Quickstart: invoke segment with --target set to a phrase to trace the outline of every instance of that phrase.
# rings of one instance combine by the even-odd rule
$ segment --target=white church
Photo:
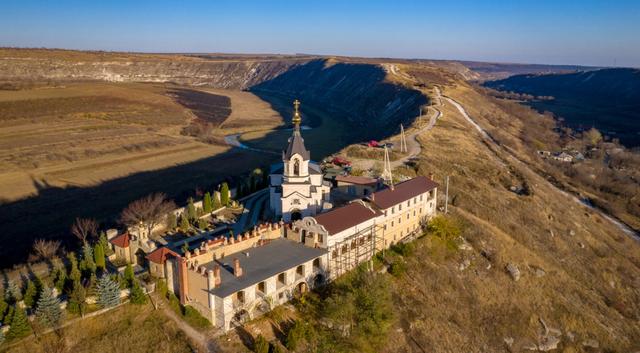
[[[323,179],[322,171],[319,165],[310,159],[310,153],[306,148],[300,130],[301,117],[299,110],[300,101],[294,100],[295,110],[293,120],[293,132],[288,141],[288,145],[282,156],[282,162],[272,166],[270,174],[270,205],[273,213],[287,223],[320,213],[324,210],[331,208],[330,197],[331,184]]]

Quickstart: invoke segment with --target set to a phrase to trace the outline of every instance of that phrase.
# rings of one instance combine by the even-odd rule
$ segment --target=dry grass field
[[[28,338],[15,345],[0,351],[16,353],[35,353],[92,352],[98,353],[117,352],[192,352],[196,348],[179,329],[175,323],[163,315],[161,311],[154,311],[150,304],[144,306],[126,305],[99,316],[81,320],[54,333],[50,333]]]
[[[640,348],[640,256],[638,240],[630,237],[606,220],[558,191],[546,180],[518,162],[504,150],[488,146],[454,107],[447,103],[443,108],[444,117],[433,130],[419,137],[423,150],[417,172],[423,175],[433,172],[441,184],[446,174],[451,177],[450,194],[453,204],[450,212],[465,225],[464,236],[472,248],[446,257],[440,256],[427,242],[419,241],[416,254],[408,258],[407,272],[398,283],[395,299],[400,319],[389,341],[387,352],[461,351],[520,352],[528,345],[538,344],[544,330],[541,319],[550,327],[561,331],[559,351],[568,352],[600,351],[611,352],[634,352]],[[508,191],[508,186],[520,184],[524,178],[534,192],[527,197]],[[504,269],[508,263],[517,265],[522,273],[520,281],[513,281]],[[445,94],[465,101],[465,90],[446,89]],[[595,350],[584,345],[594,339],[600,345]],[[515,152],[517,156],[524,159],[526,155]],[[483,101],[477,100],[473,103],[482,105]]]
[[[253,129],[264,130],[280,125],[283,118],[266,103],[248,92],[222,90],[215,94],[208,94],[172,85],[131,83],[67,82],[63,84],[43,83],[28,85],[22,89],[0,90],[0,221],[3,237],[18,239],[15,249],[4,247],[0,250],[3,265],[24,261],[33,239],[41,237],[58,237],[67,230],[75,217],[95,217],[110,226],[122,208],[131,201],[148,193],[162,191],[181,202],[197,188],[208,188],[223,179],[242,174],[258,166],[268,165],[269,159],[239,150],[232,150],[221,142],[224,135]],[[198,111],[226,101],[216,118],[222,125],[229,119],[229,130],[224,125],[207,130],[213,137],[205,142],[201,139],[183,134],[184,129],[195,122],[212,122],[197,116]],[[177,91],[191,93],[176,97]]]

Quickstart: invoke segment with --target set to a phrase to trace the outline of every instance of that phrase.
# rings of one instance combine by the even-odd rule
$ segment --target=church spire
[[[295,99],[293,103],[294,107],[294,115],[292,121],[294,125],[294,129],[297,130],[299,130],[300,125],[301,121],[301,117],[299,111],[300,101],[297,99]]]

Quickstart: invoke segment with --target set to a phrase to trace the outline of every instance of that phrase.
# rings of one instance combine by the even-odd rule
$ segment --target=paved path
[[[277,155],[279,155],[279,153],[272,151],[264,149],[254,148],[246,145],[239,141],[239,136],[242,134],[230,134],[232,135],[227,135],[224,137],[225,143],[226,143],[230,146],[242,149],[256,152],[272,154]]]
[[[480,126],[467,112],[461,104],[449,97],[443,97],[455,107],[461,114],[481,135],[485,140],[496,148],[502,151],[511,157],[512,161],[516,164],[532,173],[538,174],[530,168],[527,163],[523,161],[506,149],[501,146],[489,135],[487,131]],[[594,206],[584,202],[583,199],[573,194],[569,193],[553,184],[543,177],[542,179],[554,190],[570,198],[574,201],[590,209],[609,221],[623,232],[631,236],[635,239],[640,241],[640,235],[617,218]],[[507,161],[501,161],[503,165]]]
[[[412,158],[417,157],[421,151],[421,145],[417,139],[419,135],[432,129],[436,123],[443,115],[440,109],[436,108],[441,105],[440,91],[436,86],[435,89],[436,94],[435,98],[436,105],[427,107],[427,112],[431,112],[427,125],[421,128],[405,131],[405,135],[407,142],[407,154],[398,160],[390,161],[391,168],[392,170],[397,167],[403,165]],[[375,163],[378,162],[382,163],[382,160],[349,158],[352,163],[353,167],[363,170],[368,170],[372,169]],[[421,115],[416,120],[427,116],[429,115]],[[400,145],[398,142],[396,146]]]
[[[251,197],[244,200],[244,208],[242,214],[232,227],[235,236],[236,235],[242,233],[245,229],[250,228],[257,224],[258,221],[263,209],[269,198],[269,189],[263,189],[253,194]]]

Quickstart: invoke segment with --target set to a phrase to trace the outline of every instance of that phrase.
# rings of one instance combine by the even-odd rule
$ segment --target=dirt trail
[[[505,153],[505,155],[510,157],[509,160],[502,160],[502,164],[512,162],[532,173],[537,174],[529,165],[521,160],[511,152],[501,146],[471,117],[460,103],[449,97],[445,96],[444,98],[455,107],[468,122],[481,134],[482,138],[495,148]],[[613,216],[608,214],[602,210],[585,203],[580,198],[561,189],[551,183],[543,177],[542,179],[554,190],[570,198],[581,205],[595,212],[612,223],[619,229],[626,234],[631,236],[636,240],[640,241],[640,235],[621,221]],[[497,158],[502,158],[496,155]]]
[[[165,315],[176,323],[179,329],[183,331],[188,338],[198,345],[199,348],[204,350],[204,352],[214,353],[223,352],[214,341],[216,335],[212,332],[214,331],[203,333],[195,329],[183,320],[170,308],[165,305],[162,301],[157,301],[157,298],[153,300],[158,302],[159,307]]]

